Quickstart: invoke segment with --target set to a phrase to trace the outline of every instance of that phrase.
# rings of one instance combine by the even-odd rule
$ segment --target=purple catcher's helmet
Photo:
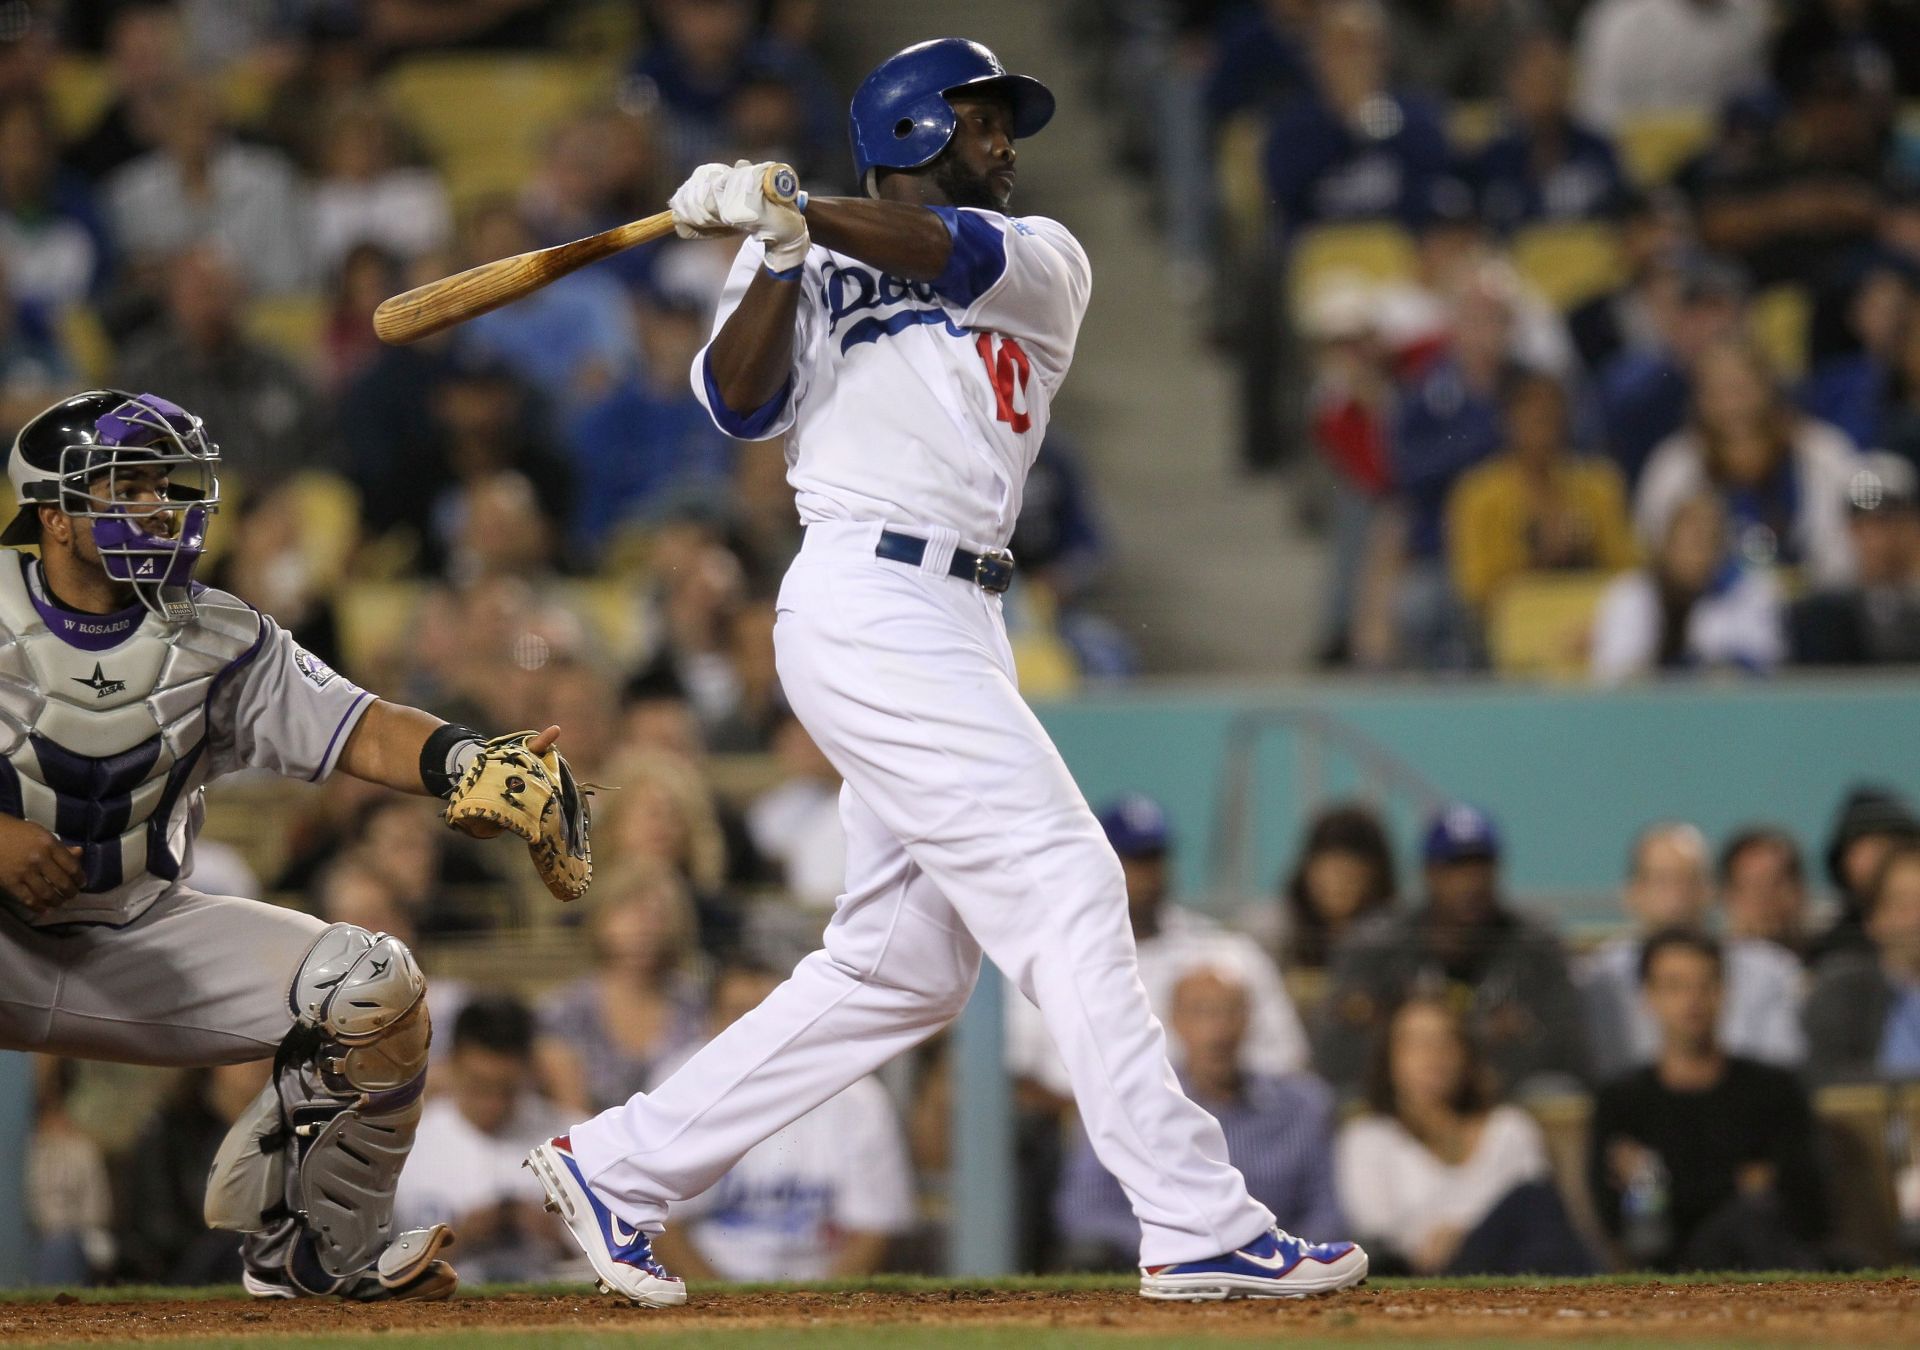
[[[8,476],[21,510],[0,536],[0,545],[26,545],[40,542],[38,507],[51,504],[70,516],[94,520],[93,537],[109,578],[132,585],[142,605],[171,624],[193,619],[192,572],[204,549],[208,514],[217,508],[219,449],[208,437],[201,419],[158,395],[95,389],[70,397],[36,415],[17,434],[8,460]],[[154,521],[170,517],[178,521],[172,530],[155,531]],[[152,489],[164,483],[164,497],[152,499]]]

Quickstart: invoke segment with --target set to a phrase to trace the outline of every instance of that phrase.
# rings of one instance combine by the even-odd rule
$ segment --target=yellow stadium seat
[[[1503,113],[1501,103],[1491,100],[1455,103],[1448,109],[1448,136],[1456,150],[1468,152],[1476,151],[1493,137],[1501,128]]]
[[[392,582],[359,582],[341,589],[334,599],[342,659],[347,670],[371,669],[384,653],[391,651],[405,638],[426,587],[420,582],[400,581]]]
[[[1503,588],[1494,599],[1488,622],[1488,637],[1495,669],[1503,674],[1561,679],[1581,678],[1588,668],[1588,638],[1599,600],[1612,575],[1604,572],[1546,572],[1523,575]]]
[[[1811,315],[1811,300],[1805,288],[1793,285],[1778,285],[1761,292],[1750,304],[1748,322],[1752,337],[1781,378],[1791,380],[1804,374],[1807,364],[1808,332]]]
[[[299,524],[302,553],[319,589],[332,589],[345,574],[360,536],[361,502],[358,490],[342,476],[318,470],[303,470],[288,481],[286,490],[292,497],[294,514]]]
[[[1330,284],[1363,281],[1378,284],[1413,281],[1417,264],[1414,241],[1405,229],[1388,221],[1316,226],[1302,233],[1296,241],[1289,265],[1289,298],[1295,316],[1305,315],[1321,289]]]
[[[1271,225],[1272,211],[1268,208],[1263,157],[1268,132],[1266,117],[1245,112],[1227,121],[1220,130],[1216,147],[1215,175],[1222,206],[1222,223],[1229,246],[1244,253],[1257,244]]]
[[[56,124],[64,137],[73,138],[89,131],[111,101],[112,91],[105,65],[98,60],[63,54],[55,60],[49,73],[48,92]]]
[[[86,305],[78,304],[61,309],[56,319],[55,325],[58,344],[78,375],[85,383],[96,387],[108,384],[115,361],[114,348],[96,310]]]
[[[1616,143],[1629,176],[1643,186],[1657,186],[1668,181],[1683,164],[1711,140],[1714,129],[1713,119],[1706,114],[1690,112],[1636,114],[1624,119],[1616,134]]]
[[[292,294],[264,297],[249,304],[243,321],[246,334],[255,341],[274,347],[288,357],[304,365],[319,360],[327,318],[327,300],[319,294]]]
[[[490,195],[518,193],[535,171],[543,140],[554,127],[582,109],[605,103],[613,75],[606,64],[552,56],[443,54],[409,59],[385,77],[384,92],[405,123],[415,132],[443,173],[457,208]]]
[[[1563,311],[1616,287],[1625,275],[1618,234],[1611,226],[1596,221],[1536,225],[1520,231],[1511,242],[1515,266],[1529,285]]]

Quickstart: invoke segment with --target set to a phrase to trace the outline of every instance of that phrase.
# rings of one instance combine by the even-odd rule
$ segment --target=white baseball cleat
[[[1213,1258],[1142,1268],[1141,1296],[1159,1300],[1210,1301],[1238,1298],[1297,1298],[1332,1292],[1359,1284],[1368,1274],[1368,1256],[1353,1242],[1309,1243],[1276,1227],[1240,1249]]]
[[[598,1274],[600,1291],[626,1298],[638,1306],[673,1307],[685,1304],[687,1296],[683,1282],[665,1270],[652,1253],[648,1234],[630,1229],[596,1197],[586,1183],[571,1152],[570,1139],[564,1135],[534,1147],[523,1164],[537,1177],[547,1195],[546,1208],[560,1216]]]

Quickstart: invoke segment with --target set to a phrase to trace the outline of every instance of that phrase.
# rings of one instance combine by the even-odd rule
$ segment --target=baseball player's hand
[[[783,272],[803,263],[810,245],[810,236],[805,216],[791,205],[767,199],[764,188],[770,163],[752,164],[742,161],[720,179],[715,190],[717,214],[727,226],[751,235],[765,245],[767,266]]]
[[[0,815],[0,889],[31,909],[52,909],[78,894],[85,876],[80,860],[82,850],[76,846],[68,846],[39,824],[12,816]]]
[[[719,213],[716,196],[719,183],[734,170],[723,164],[709,163],[697,167],[670,199],[669,206],[674,217],[676,233],[683,238],[709,238],[730,232],[730,228]],[[735,167],[745,166],[747,161],[741,159]]]
[[[553,747],[560,734],[556,725],[539,732],[526,731],[490,739],[476,752],[450,798],[444,817],[450,826],[481,838],[510,832],[526,840],[535,867],[552,894],[564,901],[583,896],[592,878],[586,791],[577,783],[568,764]]]

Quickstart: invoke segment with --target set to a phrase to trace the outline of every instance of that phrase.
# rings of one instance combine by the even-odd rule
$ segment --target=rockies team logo
[[[71,677],[74,681],[94,690],[97,698],[104,698],[124,691],[127,683],[123,680],[113,680],[104,675],[101,663],[96,662],[95,670],[90,677]]]

